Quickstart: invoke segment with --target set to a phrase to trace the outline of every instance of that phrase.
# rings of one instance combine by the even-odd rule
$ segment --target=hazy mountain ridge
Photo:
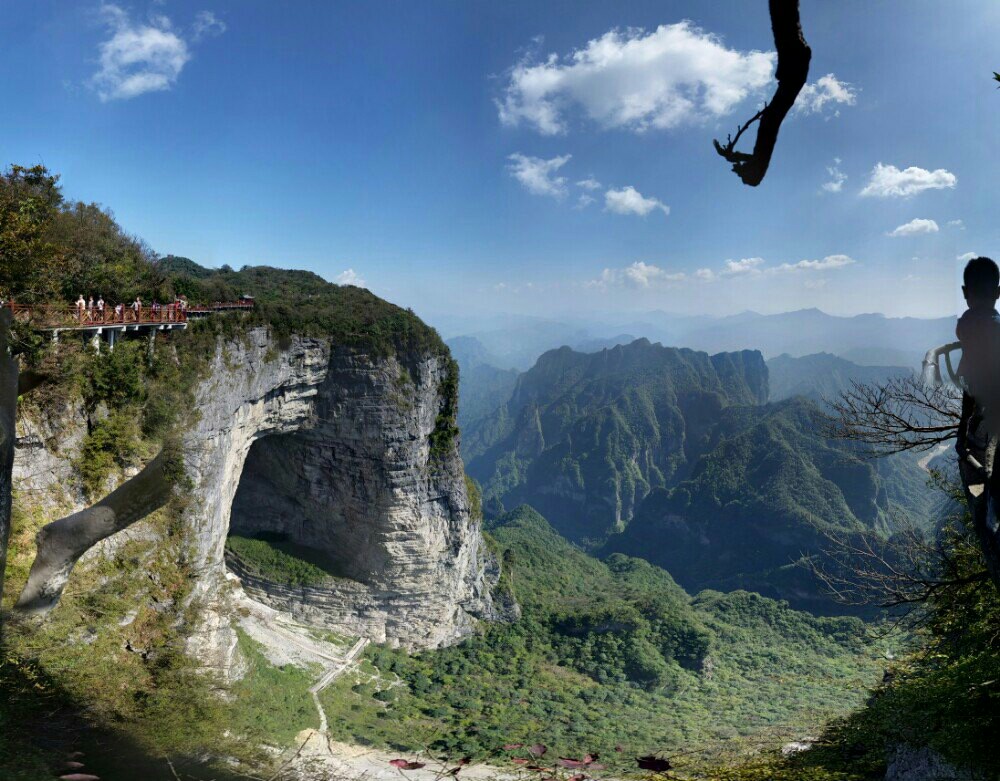
[[[913,371],[909,368],[894,366],[864,366],[828,353],[820,353],[799,357],[794,357],[786,353],[767,361],[771,401],[778,401],[800,395],[822,404],[834,400],[843,392],[850,389],[855,381],[864,384],[883,382],[912,375]]]
[[[451,341],[460,336],[474,336],[493,356],[488,362],[500,368],[528,369],[543,352],[566,345],[585,352],[614,344],[629,335],[679,347],[686,347],[711,353],[758,349],[768,360],[786,353],[796,358],[824,352],[843,357],[859,365],[906,366],[917,367],[928,349],[954,340],[955,318],[949,317],[928,319],[888,317],[879,313],[850,316],[831,315],[815,308],[768,315],[747,311],[724,317],[678,315],[660,311],[640,313],[598,313],[585,317],[567,316],[561,320],[509,315],[478,318],[430,318]]]

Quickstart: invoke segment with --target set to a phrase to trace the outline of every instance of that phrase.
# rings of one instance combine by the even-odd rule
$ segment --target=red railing
[[[27,305],[9,303],[5,305],[12,310],[16,319],[40,328],[93,328],[101,326],[185,323],[187,319],[187,312],[176,304],[135,307],[131,305],[122,306],[120,310],[107,306],[102,310],[86,308],[79,308],[75,306]]]

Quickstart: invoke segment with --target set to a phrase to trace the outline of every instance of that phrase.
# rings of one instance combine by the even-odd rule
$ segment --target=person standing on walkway
[[[77,318],[80,323],[84,323],[84,315],[86,308],[86,302],[83,295],[81,293],[76,303],[77,314]]]

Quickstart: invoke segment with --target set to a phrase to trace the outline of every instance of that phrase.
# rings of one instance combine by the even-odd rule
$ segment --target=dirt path
[[[330,667],[309,690],[320,717],[320,726],[318,731],[324,735],[328,733],[328,722],[326,714],[319,697],[320,692],[328,686],[347,669],[351,667],[369,643],[368,638],[360,638],[352,647],[341,662]]]

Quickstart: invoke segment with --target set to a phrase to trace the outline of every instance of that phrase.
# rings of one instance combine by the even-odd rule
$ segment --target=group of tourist
[[[169,304],[161,304],[154,300],[151,305],[145,306],[138,295],[131,304],[117,303],[112,310],[100,294],[95,302],[93,295],[86,299],[81,293],[75,305],[77,321],[81,323],[121,323],[147,321],[174,321],[182,318],[187,309],[187,300],[183,297],[179,297]]]

